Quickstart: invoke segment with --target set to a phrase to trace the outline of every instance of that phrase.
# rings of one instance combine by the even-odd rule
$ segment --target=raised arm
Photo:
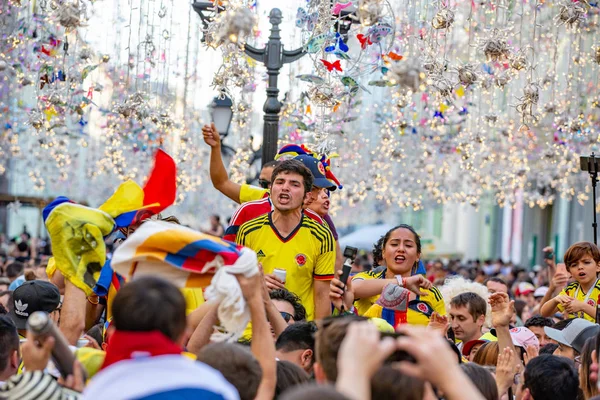
[[[267,319],[261,290],[257,290],[261,285],[261,274],[257,274],[250,278],[247,278],[242,275],[235,275],[239,282],[243,294],[248,304],[250,310],[252,326],[252,338],[251,349],[253,354],[260,364],[262,371],[262,379],[255,400],[272,400],[275,394],[276,378],[276,368],[277,370],[275,345],[271,333],[271,329]]]
[[[205,143],[211,147],[210,164],[210,176],[214,187],[229,198],[239,204],[240,202],[240,197],[241,185],[235,183],[230,180],[221,155],[221,145],[220,136],[213,122],[211,125],[205,125],[202,129],[203,136]]]

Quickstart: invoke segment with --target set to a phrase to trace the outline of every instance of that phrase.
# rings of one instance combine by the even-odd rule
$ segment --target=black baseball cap
[[[321,161],[309,155],[297,155],[294,159],[301,161],[311,172],[314,178],[313,182],[313,186],[323,189],[327,189],[333,191],[337,188],[335,184],[326,178],[325,173],[326,173],[325,168]]]
[[[50,282],[38,280],[27,281],[13,291],[13,303],[9,315],[12,319],[18,329],[26,329],[26,324],[27,320],[32,313],[39,311],[50,313],[56,310],[60,304],[60,293],[58,288]]]

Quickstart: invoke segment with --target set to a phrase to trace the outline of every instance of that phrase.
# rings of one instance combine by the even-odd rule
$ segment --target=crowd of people
[[[600,249],[591,242],[573,243],[563,256],[544,248],[545,265],[530,271],[499,261],[426,260],[417,230],[400,223],[380,238],[373,238],[373,252],[345,261],[329,211],[331,191],[341,188],[328,163],[302,146],[283,146],[276,161],[265,164],[260,175],[260,187],[231,182],[221,158],[220,139],[213,125],[202,128],[205,142],[211,147],[210,176],[215,188],[240,206],[224,229],[217,215],[202,233],[186,227],[175,217],[161,217],[156,200],[145,186],[144,208],[115,211],[121,188],[97,210],[59,198],[43,212],[52,244],[52,259],[19,249],[32,246],[25,234],[16,240],[14,253],[7,250],[0,272],[0,398],[17,399],[299,399],[554,400],[599,399],[597,350],[600,340],[597,312],[600,298]],[[102,245],[105,240],[114,242],[114,250]],[[343,271],[352,267],[347,280]]]

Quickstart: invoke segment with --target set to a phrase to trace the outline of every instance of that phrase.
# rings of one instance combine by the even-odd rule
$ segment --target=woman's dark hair
[[[461,368],[477,388],[482,395],[487,400],[497,400],[499,397],[498,391],[495,380],[491,373],[481,366],[474,363],[461,364]]]
[[[401,224],[391,229],[375,243],[373,250],[373,254],[374,262],[375,266],[379,266],[381,261],[383,261],[383,250],[389,239],[391,234],[395,231],[402,228],[410,231],[414,234],[415,238],[415,242],[417,247],[417,253],[421,254],[421,244],[420,237],[412,226],[405,224]]]
[[[277,375],[277,380],[274,399],[279,398],[283,393],[291,388],[308,382],[310,378],[308,374],[301,368],[295,364],[287,361],[278,361],[276,373]]]
[[[586,341],[583,347],[580,358],[581,362],[580,387],[584,394],[586,398],[590,398],[594,396],[598,395],[598,390],[596,382],[592,382],[589,378],[590,374],[590,367],[592,363],[592,359],[591,355],[592,351],[597,350],[598,340],[598,336],[593,336]]]

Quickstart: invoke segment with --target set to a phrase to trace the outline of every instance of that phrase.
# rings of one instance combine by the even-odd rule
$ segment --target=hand
[[[341,310],[342,304],[345,310],[351,310],[354,300],[354,294],[352,286],[352,280],[349,276],[346,287],[344,292],[344,284],[337,278],[332,279],[330,282],[330,286],[329,297],[332,303],[336,309]],[[342,270],[338,271],[338,276],[341,276]]]
[[[496,370],[496,382],[498,390],[500,396],[507,392],[514,382],[514,377],[518,370],[515,354],[511,348],[507,347],[498,355]]]
[[[252,300],[258,299],[262,301],[262,291],[256,290],[261,284],[261,276],[259,273],[250,277],[246,277],[242,274],[235,274],[235,276],[238,281],[243,295],[247,302],[249,302]]]
[[[569,303],[565,305],[565,311],[570,314],[573,314],[584,311],[586,304],[581,301],[574,299],[572,299]]]
[[[529,361],[538,356],[539,356],[539,348],[538,346],[530,345],[526,345],[525,350],[526,348],[526,352],[524,355],[524,363],[526,366],[529,362]]]
[[[575,299],[571,297],[563,294],[564,295],[557,295],[553,300],[565,307],[566,307]]]
[[[514,312],[514,301],[510,301],[508,294],[499,292],[497,293],[491,294],[488,301],[491,306],[492,310],[492,324],[494,327],[509,326],[512,317]]]
[[[390,356],[396,349],[396,343],[393,338],[387,337],[381,340],[379,331],[375,325],[367,321],[351,323],[339,350],[337,363],[340,374],[348,374],[354,377],[361,376],[370,379],[381,366],[386,358]]]
[[[405,335],[397,338],[397,349],[405,351],[414,357],[417,362],[413,363],[406,361],[400,362],[394,365],[401,373],[430,382],[435,386],[442,389],[448,382],[453,380],[454,375],[462,373],[458,367],[456,355],[451,349],[446,339],[434,331],[428,330],[423,327],[407,325],[400,325],[396,331]]]
[[[213,149],[220,148],[221,144],[220,136],[213,122],[211,125],[207,125],[203,126],[202,130],[203,136],[205,143],[209,145]]]
[[[569,279],[569,275],[566,273],[561,271],[562,269],[561,270],[557,270],[557,271],[553,277],[550,284],[551,288],[555,290],[558,289],[562,290],[567,284]],[[561,264],[559,265],[563,265],[565,264]]]
[[[445,338],[449,325],[449,320],[447,316],[443,316],[437,313],[438,312],[433,312],[429,320],[428,329],[441,333]]]
[[[425,289],[429,289],[433,286],[431,282],[420,274],[409,277],[405,279],[405,288],[418,295],[424,296],[429,293],[421,290],[421,288]]]
[[[102,350],[100,346],[96,340],[92,337],[88,335],[84,335],[83,337],[88,340],[88,343],[84,346],[83,347],[93,348],[95,349]]]
[[[55,341],[54,337],[50,336],[37,338],[34,334],[27,330],[26,340],[21,347],[22,357],[25,369],[28,371],[42,371],[47,367]]]
[[[268,289],[270,290],[281,289],[285,289],[285,287],[284,282],[279,279],[278,277],[273,274],[266,274],[268,275],[264,275],[265,282]]]
[[[73,364],[73,374],[68,376],[67,376],[66,380],[61,377],[58,379],[58,383],[62,386],[80,393],[84,391],[85,385],[83,371],[83,367],[76,358]]]
[[[554,261],[554,257],[551,259],[546,259],[544,256],[544,261],[547,266],[550,267],[554,267],[555,263]],[[554,251],[552,247],[548,246],[543,249],[543,253],[554,253]]]

